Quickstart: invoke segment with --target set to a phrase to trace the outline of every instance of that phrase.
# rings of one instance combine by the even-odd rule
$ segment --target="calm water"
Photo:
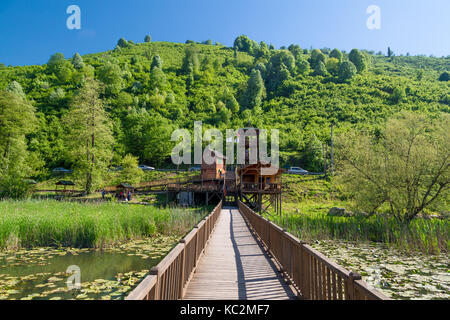
[[[148,272],[150,268],[158,263],[177,241],[175,237],[161,237],[129,242],[117,248],[102,250],[65,248],[61,249],[49,248],[38,248],[27,250],[0,252],[0,299],[122,299]],[[71,275],[65,272],[69,266],[78,266],[80,271],[81,289],[77,290],[69,290],[66,282]]]

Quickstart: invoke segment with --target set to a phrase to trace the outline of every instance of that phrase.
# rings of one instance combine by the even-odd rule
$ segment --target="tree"
[[[293,55],[296,59],[301,55],[302,55],[303,51],[300,46],[295,44],[291,44],[288,48],[288,49]]]
[[[65,63],[63,66],[58,69],[58,70],[55,74],[60,83],[64,84],[69,82],[72,78],[72,69],[70,64],[69,63]]]
[[[334,58],[338,59],[339,62],[342,62],[343,58],[343,55],[341,51],[335,48],[335,49],[332,50],[329,56],[331,57],[329,58]]]
[[[75,69],[80,69],[84,68],[85,65],[82,58],[79,54],[80,53],[75,53],[75,54],[72,60],[72,63]]]
[[[338,74],[339,68],[340,61],[336,58],[329,58],[326,63],[326,70],[331,74],[336,76]]]
[[[63,89],[61,88],[57,88],[57,89],[52,91],[49,97],[49,101],[54,104],[58,104],[63,98],[64,100],[65,94],[65,93]]]
[[[121,38],[118,40],[117,47],[122,48],[127,48],[129,45],[128,41],[123,38]]]
[[[163,117],[158,113],[152,111],[150,112],[144,109],[139,109],[138,111],[134,110],[126,116],[124,123],[124,128],[125,138],[124,142],[126,147],[126,151],[134,155],[139,156],[140,160],[145,162],[153,166],[159,166],[163,164],[166,159],[170,157],[173,144],[171,140],[172,126],[167,119]]]
[[[438,80],[441,81],[450,81],[450,73],[446,71],[444,72],[440,75],[440,76]]]
[[[21,85],[16,81],[15,80],[11,82],[6,89],[6,90],[15,94],[23,99],[26,99],[26,96]]]
[[[345,61],[341,63],[341,64],[338,71],[338,77],[340,82],[346,82],[350,80],[356,75],[357,71],[356,67],[355,66],[352,62],[348,61]]]
[[[163,64],[162,60],[159,55],[155,55],[152,60],[151,67],[152,70],[155,67],[162,69]]]
[[[319,49],[315,49],[313,50],[312,50],[310,58],[310,64],[313,69],[315,69],[316,65],[320,62],[325,63],[326,57]]]
[[[139,168],[139,163],[138,158],[131,155],[132,154],[127,154],[123,159],[121,163],[122,169],[119,176],[120,182],[117,183],[127,183],[133,185],[140,183],[142,179],[144,174],[143,170]]]
[[[314,69],[314,75],[326,76],[327,72],[327,70],[324,63],[321,61],[319,61],[316,65]]]
[[[291,52],[287,50],[281,50],[272,56],[267,66],[266,76],[265,76],[267,88],[270,92],[276,92],[280,85],[292,75],[296,67],[295,63],[295,59]]]
[[[261,41],[259,47],[255,49],[255,58],[258,59],[268,59],[270,56],[270,51],[268,46],[265,42]]]
[[[146,35],[144,40],[146,43],[150,43],[151,41],[151,36],[150,35]]]
[[[402,102],[406,95],[405,91],[403,87],[395,87],[391,95],[391,99],[394,104],[398,104],[398,103]]]
[[[264,94],[265,89],[263,80],[259,71],[260,70],[253,69],[247,84],[247,88],[244,94],[242,104],[243,108],[252,109],[261,105]]]
[[[254,49],[257,47],[257,43],[255,41],[251,40],[246,36],[244,35],[240,35],[242,36],[237,37],[234,42],[234,46],[233,47],[237,50],[242,52],[246,52],[250,54],[253,54]]]
[[[308,61],[303,57],[298,57],[296,60],[296,62],[297,72],[302,75],[304,75],[308,74],[310,70],[310,66]]]
[[[306,136],[305,146],[302,153],[300,158],[301,162],[306,169],[312,172],[323,172],[323,153],[322,144],[315,134]]]
[[[339,177],[344,186],[353,196],[356,202],[356,208],[373,214],[380,209],[387,212],[401,222],[407,224],[425,209],[441,199],[447,197],[450,183],[450,132],[448,128],[450,124],[450,116],[442,113],[438,119],[432,119],[420,114],[409,112],[403,112],[388,121],[380,137],[368,133],[354,132],[339,136],[336,143]]]
[[[362,53],[357,49],[352,49],[349,55],[349,59],[355,66],[358,72],[359,73],[363,72],[367,67],[367,63],[366,58],[363,53]]]
[[[185,50],[185,55],[183,59],[182,67],[182,71],[186,74],[188,75],[192,73],[194,74],[198,72],[199,66],[198,50],[194,45],[187,47]]]
[[[160,90],[164,90],[168,88],[168,84],[166,76],[164,72],[158,67],[153,67],[150,74],[150,86],[153,90],[154,89],[158,88]]]
[[[65,65],[66,61],[64,55],[61,53],[55,53],[55,54],[51,56],[47,64],[47,67],[50,73],[56,73],[61,67]]]
[[[69,156],[75,170],[75,174],[84,186],[85,193],[89,194],[97,187],[101,184],[103,176],[106,172],[107,166],[112,158],[112,147],[114,140],[112,133],[112,124],[105,110],[103,101],[99,97],[101,90],[101,86],[99,82],[89,77],[74,97],[69,110],[63,119],[66,130],[66,143]]]
[[[228,88],[226,87],[223,92],[221,98],[221,99],[225,104],[226,108],[232,112],[232,113],[236,114],[238,113],[240,108],[239,104],[234,96]]]
[[[388,47],[387,53],[388,57],[390,57],[394,56],[394,52],[392,51],[390,47]]]
[[[25,185],[22,179],[32,174],[32,169],[31,164],[27,161],[30,157],[25,137],[36,128],[37,123],[33,107],[25,99],[13,92],[9,91],[0,92],[0,198],[23,198],[27,193],[28,189],[26,183]]]
[[[109,95],[117,95],[123,87],[123,83],[122,74],[120,67],[115,63],[108,61],[102,66],[98,70],[98,76],[99,80],[103,82],[106,86],[106,93]]]

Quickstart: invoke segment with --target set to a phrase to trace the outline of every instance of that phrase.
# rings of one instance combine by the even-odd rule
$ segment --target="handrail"
[[[314,300],[391,300],[388,297],[371,287],[361,279],[361,275],[349,271],[330,260],[325,256],[275,224],[256,213],[243,203],[238,200],[239,210],[247,221],[269,253],[276,259],[285,274],[289,279],[302,298]]]
[[[174,247],[159,264],[151,269],[148,275],[124,300],[173,300],[182,299],[186,288],[197,266],[197,264],[204,250],[217,221],[222,208],[222,200],[209,215],[205,218]]]

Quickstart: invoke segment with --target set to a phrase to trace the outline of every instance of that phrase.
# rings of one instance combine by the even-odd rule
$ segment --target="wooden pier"
[[[235,208],[223,208],[208,245],[195,273],[186,290],[184,299],[189,300],[232,300],[236,299],[243,300],[262,300],[266,299],[275,300],[293,299],[295,295],[289,287],[276,267],[250,230],[240,212]]]
[[[238,201],[239,209],[222,208],[222,202],[184,238],[180,242],[159,264],[151,269],[149,275],[128,295],[127,300],[170,300],[193,299],[197,300],[218,299],[262,300],[269,299],[346,300],[385,300],[389,298],[368,285],[362,280],[360,275],[349,271],[333,262],[317,251],[266,219],[256,213],[243,203]]]

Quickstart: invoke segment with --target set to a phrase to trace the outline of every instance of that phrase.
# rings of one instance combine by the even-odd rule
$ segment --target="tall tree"
[[[47,67],[50,73],[56,73],[66,62],[64,55],[61,53],[55,53],[55,54],[51,56],[47,64]]]
[[[151,41],[151,36],[150,35],[146,35],[144,40],[146,43],[150,43]]]
[[[352,49],[350,53],[349,54],[349,59],[355,66],[358,72],[359,73],[363,72],[367,67],[367,62],[366,58],[362,52],[357,49]]]
[[[122,72],[118,64],[114,63],[114,61],[107,61],[103,66],[98,69],[98,79],[103,82],[106,86],[106,91],[107,95],[116,95],[119,93],[123,86]]]
[[[26,96],[21,85],[16,81],[15,80],[11,82],[6,89],[8,91],[13,93],[17,95],[23,99],[26,99]]]
[[[340,82],[346,82],[350,80],[356,75],[357,71],[356,67],[355,66],[352,62],[348,61],[345,61],[341,63],[341,64],[338,71],[338,77]]]
[[[326,59],[325,53],[324,55],[321,50],[317,49],[313,49],[311,52],[310,60],[310,64],[313,69],[314,69],[319,62],[325,63]]]
[[[387,54],[388,57],[392,57],[394,54],[394,52],[390,49],[392,48],[388,47]]]
[[[89,194],[100,185],[107,166],[112,158],[112,147],[114,140],[112,133],[112,124],[105,110],[103,101],[99,97],[101,89],[100,82],[88,77],[73,99],[69,112],[65,115],[63,121],[65,125],[67,133],[66,138],[68,153],[75,169],[75,172],[79,179],[83,183],[85,192]]]
[[[151,67],[152,70],[155,67],[162,69],[163,64],[162,60],[159,55],[155,55],[152,60]]]
[[[237,37],[234,42],[234,46],[235,50],[236,50],[249,53],[249,54],[253,54],[255,48],[259,47],[258,46],[256,42],[250,39],[245,35],[240,35],[242,36]]]
[[[75,53],[74,57],[73,55],[72,63],[75,69],[80,69],[84,68],[85,64],[84,65],[83,59],[79,53]]]
[[[33,106],[21,96],[9,91],[0,92],[0,172],[5,173],[16,167],[20,167],[23,163],[27,155],[26,148],[25,135],[31,132],[37,124]]]
[[[20,96],[10,91],[2,91],[0,94],[0,197],[20,198],[26,195],[27,188],[22,179],[33,173],[31,163],[27,161],[30,155],[27,146],[25,136],[30,133],[35,129],[37,123],[33,106]]]
[[[116,181],[119,183],[127,183],[133,185],[138,184],[142,179],[144,174],[143,170],[139,168],[138,158],[131,155],[132,154],[127,154],[122,160],[121,164],[122,168],[119,177],[120,181]]]
[[[327,70],[324,63],[321,61],[319,61],[316,65],[314,69],[314,75],[326,76],[327,74]]]
[[[339,62],[342,62],[343,58],[343,55],[341,51],[335,48],[335,49],[332,50],[329,56],[331,57],[329,58],[335,58],[339,60]]]
[[[247,84],[247,88],[244,94],[242,103],[243,107],[248,109],[252,109],[261,105],[265,90],[264,83],[259,70],[253,69]]]

